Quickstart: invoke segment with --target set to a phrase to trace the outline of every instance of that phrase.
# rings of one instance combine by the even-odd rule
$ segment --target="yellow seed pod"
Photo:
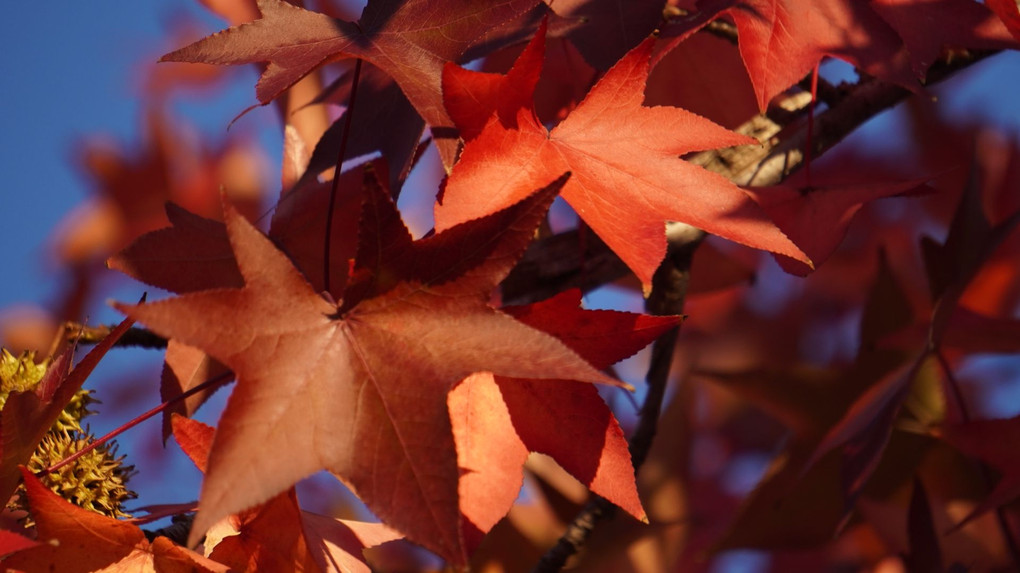
[[[113,517],[130,517],[121,507],[124,502],[135,498],[136,494],[126,488],[126,481],[134,472],[134,468],[123,464],[124,456],[117,457],[115,445],[104,444],[84,454],[74,462],[41,477],[42,482],[65,499],[78,506]],[[57,431],[48,433],[30,460],[28,469],[38,472],[82,450],[95,438],[89,433],[78,435]]]
[[[124,456],[116,456],[116,445],[103,444],[80,457],[72,463],[40,477],[43,484],[71,503],[83,508],[112,517],[131,517],[122,507],[125,502],[135,498],[136,494],[126,487],[126,482],[134,472],[134,467],[123,465]],[[84,449],[95,438],[89,433],[69,432],[54,430],[45,436],[27,465],[30,471],[39,472]],[[27,509],[23,488],[19,488],[18,493],[8,506],[8,509]]]
[[[43,475],[40,480],[52,490],[73,504],[112,517],[130,517],[123,510],[123,502],[137,497],[125,484],[135,468],[123,464],[124,456],[117,457],[115,443],[111,442],[93,449],[71,463],[54,472]],[[91,391],[82,389],[78,391],[65,407],[54,424],[40,442],[27,465],[30,470],[37,473],[83,450],[94,438],[80,420],[93,413],[87,407],[96,401],[91,396]],[[17,357],[4,349],[0,349],[0,410],[5,403],[10,393],[30,391],[36,387],[49,366],[49,360],[36,364],[33,353],[24,353]],[[8,509],[27,509],[23,485],[8,504]]]
[[[5,349],[0,349],[0,408],[1,410],[11,392],[23,392],[32,390],[36,387],[48,368],[49,360],[36,364],[34,353],[26,352],[16,357]]]

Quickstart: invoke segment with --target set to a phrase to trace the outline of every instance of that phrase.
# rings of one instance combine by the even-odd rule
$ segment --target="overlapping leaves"
[[[228,207],[227,234],[245,287],[207,290],[156,303],[119,307],[157,332],[202,349],[232,368],[239,380],[217,429],[194,535],[198,535],[216,519],[265,500],[318,469],[328,469],[350,485],[384,521],[453,562],[463,562],[467,554],[460,527],[457,457],[445,397],[455,383],[481,370],[506,377],[542,381],[611,382],[556,338],[487,306],[488,293],[517,260],[566,176],[509,208],[414,243],[382,190],[368,194],[363,211],[358,252],[343,300],[338,303],[319,295],[285,255]],[[653,333],[676,323],[672,318],[658,322]],[[236,488],[238,482],[253,483],[253,488]],[[630,511],[641,511],[633,496]]]

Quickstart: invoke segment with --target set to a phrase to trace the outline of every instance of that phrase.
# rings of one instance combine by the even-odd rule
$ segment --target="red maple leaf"
[[[164,56],[161,61],[200,62],[218,64],[268,63],[256,87],[256,94],[262,105],[270,102],[300,79],[329,60],[339,58],[364,58],[394,78],[418,112],[432,128],[436,143],[445,164],[451,166],[456,155],[457,141],[442,129],[453,127],[442,103],[440,80],[443,63],[457,59],[485,32],[523,14],[536,4],[538,0],[473,0],[456,2],[373,0],[367,4],[358,22],[348,22],[299,8],[281,0],[258,0],[258,6],[263,18],[218,33]]]
[[[21,469],[32,515],[36,523],[39,544],[4,558],[5,569],[30,572],[57,571],[69,573],[97,571],[122,572],[153,571],[157,573],[211,572],[226,572],[229,568],[174,543],[165,537],[157,537],[150,543],[141,529],[136,525],[105,516],[73,505],[45,487],[29,470]]]
[[[108,265],[140,281],[177,293],[192,292],[214,288],[238,288],[244,285],[223,222],[201,218],[173,204],[167,204],[166,210],[171,226],[145,234],[108,261]],[[329,202],[328,183],[319,183],[284,193],[277,205],[268,234],[290,257],[317,290],[325,289],[322,239],[326,234],[326,218],[324,214]],[[202,351],[171,340],[168,344],[160,386],[161,398],[171,400],[191,388],[223,374],[228,370]],[[343,293],[347,278],[347,262],[355,253],[358,209],[355,202],[360,193],[343,193],[335,204],[330,262],[331,290],[337,298]],[[188,415],[194,413],[219,386],[215,386],[175,404],[163,411],[164,440],[170,435],[170,418],[173,413]],[[340,186],[345,189],[355,189],[367,177],[364,165],[341,174]]]
[[[924,191],[924,185],[927,180],[922,178],[904,181],[842,182],[831,182],[806,184],[806,177],[799,172],[780,185],[768,187],[753,187],[747,189],[786,235],[809,257],[816,267],[821,265],[841,243],[854,216],[865,203],[878,199]],[[781,267],[792,274],[805,275],[814,270],[788,257],[776,257]]]
[[[521,468],[530,450],[551,455],[560,465],[595,492],[642,520],[646,516],[638,498],[628,446],[617,421],[592,385],[571,381],[525,380],[477,374],[465,380],[452,391],[448,399],[462,474],[460,486],[461,507],[466,519],[465,536],[468,541],[480,541],[477,534],[486,532],[505,515],[518,495],[522,483]],[[591,311],[580,309],[580,291],[574,290],[526,307],[507,307],[502,310],[526,324],[554,335],[597,367],[604,368],[636,352],[678,323],[678,317],[654,317],[614,311]],[[555,429],[548,428],[548,420],[558,420]]]
[[[528,110],[518,111],[515,124],[507,125],[504,110],[467,146],[446,185],[441,204],[435,208],[436,228],[440,230],[509,205],[568,170],[574,173],[561,195],[647,286],[666,251],[665,222],[669,220],[684,222],[728,239],[809,262],[808,258],[782,234],[748,195],[723,177],[678,159],[683,153],[754,142],[694,114],[675,108],[641,106],[654,40],[648,39],[629,53],[600,80],[576,109],[556,127],[548,132]]]
[[[509,71],[505,74],[478,72],[465,69],[449,61],[443,68],[442,85],[445,106],[464,140],[469,142],[483,131],[494,111],[505,125],[516,127],[516,118],[518,110],[530,108],[541,73],[545,49],[545,35],[547,28],[547,20],[543,20],[535,35],[518,57]]]
[[[485,371],[513,377],[614,383],[550,335],[527,326],[487,306],[489,293],[515,263],[565,178],[561,179],[508,209],[413,244],[431,274],[428,279],[383,277],[386,288],[356,290],[362,297],[346,296],[341,307],[319,295],[287,258],[269,240],[229,208],[226,229],[245,283],[244,288],[201,291],[153,304],[116,306],[161,334],[200,348],[230,366],[239,379],[219,424],[193,533],[196,538],[217,519],[264,501],[317,470],[328,469],[350,484],[378,516],[416,541],[458,564],[467,560],[459,526],[456,455],[446,407],[446,393],[456,383],[474,372]],[[464,241],[473,235],[487,237],[486,241]],[[363,239],[362,246],[380,242]]]

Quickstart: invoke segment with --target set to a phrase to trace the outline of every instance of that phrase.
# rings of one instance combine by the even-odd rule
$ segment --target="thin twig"
[[[208,380],[196,386],[144,413],[90,443],[82,449],[51,466],[38,471],[35,475],[39,477],[54,472],[78,459],[98,447],[128,430],[161,412],[171,405],[187,398],[210,387],[223,382],[233,376],[233,372],[226,372]]]
[[[94,327],[89,327],[77,322],[69,321],[64,323],[64,338],[67,343],[97,344],[107,337],[116,325],[102,325]],[[124,334],[113,346],[121,347],[166,348],[167,340],[151,331],[141,327],[131,327]]]

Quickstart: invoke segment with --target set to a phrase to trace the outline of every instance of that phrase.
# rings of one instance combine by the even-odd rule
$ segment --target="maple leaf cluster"
[[[1020,300],[1020,152],[1018,144],[979,126],[954,127],[923,94],[958,68],[1020,45],[1020,9],[1010,2],[959,0],[633,0],[370,0],[356,19],[342,2],[201,2],[231,27],[163,55],[161,62],[260,66],[255,97],[282,117],[281,192],[267,211],[258,206],[265,184],[245,175],[259,158],[241,150],[240,136],[196,150],[171,128],[165,104],[175,87],[220,84],[219,71],[164,63],[146,81],[151,99],[147,145],[135,156],[93,145],[83,155],[99,196],[61,229],[57,247],[77,279],[55,317],[78,321],[108,268],[173,294],[156,302],[112,303],[128,319],[91,340],[82,326],[70,338],[97,345],[74,367],[66,342],[39,389],[12,393],[0,414],[0,486],[10,493],[23,482],[33,527],[6,515],[0,545],[4,568],[28,571],[356,571],[427,568],[420,546],[454,568],[557,571],[571,554],[581,570],[703,570],[729,548],[767,549],[772,570],[899,567],[910,571],[1020,566],[1015,500],[1020,496],[1019,419],[988,419],[974,403],[984,384],[960,379],[976,356],[1020,351],[1016,305]],[[45,432],[107,351],[141,337],[165,350],[160,386],[164,443],[172,437],[204,475],[198,502],[148,509],[187,525],[182,533],[142,530],[145,519],[117,520],[69,504],[23,466]],[[909,114],[911,159],[872,157],[840,142],[865,120],[902,101]],[[323,472],[333,476],[378,522],[342,519],[301,509],[300,482]],[[654,344],[637,415],[613,365]],[[644,300],[647,313],[586,309],[591,291],[609,284],[629,300]],[[397,200],[428,194],[434,228],[416,239]],[[214,392],[234,382],[215,428],[193,419]],[[859,78],[832,86],[818,68],[827,57],[853,65]],[[727,485],[742,463],[761,470],[752,488]],[[432,172],[431,188],[409,177]]]

